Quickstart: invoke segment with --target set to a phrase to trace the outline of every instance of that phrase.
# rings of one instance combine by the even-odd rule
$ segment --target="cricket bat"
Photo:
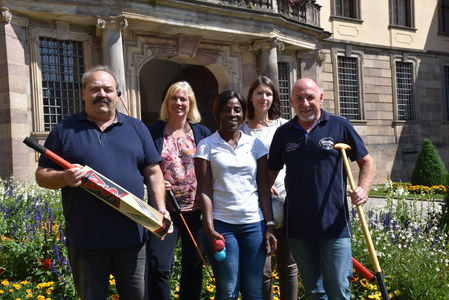
[[[122,187],[93,169],[87,166],[87,171],[80,187],[85,190],[131,219],[141,225],[161,239],[167,234],[172,222],[166,218],[158,211]],[[45,147],[28,137],[26,137],[23,142],[31,148],[42,154],[63,168],[68,169],[75,167],[75,166]]]

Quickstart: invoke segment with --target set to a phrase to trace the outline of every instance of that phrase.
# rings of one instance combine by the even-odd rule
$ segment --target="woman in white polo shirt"
[[[209,243],[205,243],[216,281],[216,300],[229,299],[238,299],[239,291],[244,299],[263,300],[263,269],[266,255],[276,250],[277,243],[273,233],[274,229],[269,186],[268,188],[267,150],[261,141],[243,133],[239,129],[245,117],[246,105],[244,98],[238,93],[231,91],[224,91],[215,99],[213,111],[215,117],[219,124],[219,129],[212,135],[204,139],[198,144],[195,156],[195,166],[203,220],[203,227]],[[213,250],[216,240],[224,240],[226,247],[226,258],[222,261],[215,260]]]

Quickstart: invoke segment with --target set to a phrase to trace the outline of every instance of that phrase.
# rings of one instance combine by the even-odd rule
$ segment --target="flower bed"
[[[78,299],[73,285],[65,247],[64,224],[59,192],[42,189],[33,184],[8,181],[0,181],[0,299],[9,300],[38,299],[42,300],[57,299]],[[439,211],[435,205],[428,205],[425,211],[416,204],[419,200],[432,201],[432,191],[421,190],[418,197],[414,201],[406,200],[410,190],[402,185],[391,185],[388,191],[388,204],[385,210],[366,212],[373,241],[385,279],[388,290],[392,299],[422,300],[445,299],[449,293],[449,259],[448,236],[442,232],[437,223]],[[360,275],[354,272],[351,284],[352,299],[381,299],[375,280],[369,282]],[[352,215],[353,233],[353,256],[367,268],[372,269],[366,245],[360,227],[358,216],[354,211]],[[175,268],[171,283],[173,299],[178,297],[180,273],[179,248],[175,253]],[[205,271],[203,285],[203,299],[213,299],[215,287]],[[273,270],[274,300],[280,299],[277,271]],[[114,287],[114,279],[111,278],[110,299],[118,299]],[[304,297],[304,290],[300,282],[300,297]]]

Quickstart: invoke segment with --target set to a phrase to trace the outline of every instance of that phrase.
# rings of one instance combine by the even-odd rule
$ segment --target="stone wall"
[[[412,121],[395,121],[394,105],[395,101],[394,78],[394,59],[402,59],[404,53],[393,50],[377,49],[366,47],[353,47],[352,52],[360,55],[362,84],[361,88],[364,117],[362,121],[351,121],[365,142],[376,163],[376,175],[375,182],[384,182],[389,176],[394,180],[409,181],[414,167],[416,157],[420,150],[424,138],[430,138],[438,150],[447,167],[449,160],[449,150],[447,146],[449,142],[449,123],[446,118],[445,93],[442,70],[441,57],[420,52],[409,54],[404,58],[415,63],[415,104],[416,119]],[[334,64],[336,61],[333,52],[338,49],[344,52],[346,46],[340,45],[333,45],[324,51],[326,55],[322,68],[323,75],[318,80],[323,88],[325,96],[324,108],[332,112],[336,111],[336,82],[338,78]],[[352,164],[353,170],[357,171],[356,164]]]

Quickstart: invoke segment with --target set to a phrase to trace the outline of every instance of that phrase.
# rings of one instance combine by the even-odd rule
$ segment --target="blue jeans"
[[[244,300],[263,300],[263,270],[266,256],[265,241],[264,237],[265,233],[265,225],[264,221],[248,224],[231,224],[216,220],[214,220],[214,224],[215,230],[224,236],[226,248],[226,257],[222,262],[215,260],[214,256],[215,252],[211,248],[209,240],[206,236],[204,245],[208,255],[214,274],[216,282],[216,289],[215,300],[233,300],[237,299],[240,292]]]
[[[88,249],[68,248],[70,263],[72,270],[75,286],[80,298],[84,300],[106,300],[109,289],[109,277],[112,273],[115,277],[117,290],[121,300],[146,300],[148,297],[146,279],[147,272],[146,245],[141,246],[122,248],[100,249]]]
[[[153,234],[149,237],[148,246],[149,271],[148,271],[150,299],[165,300],[171,300],[170,281],[174,265],[174,252],[178,239],[181,238],[181,272],[179,298],[181,300],[200,300],[202,285],[202,262],[187,230],[178,213],[172,212],[170,214],[174,230],[172,234],[167,235],[164,240],[160,240]],[[183,213],[184,218],[197,242],[201,249],[201,245],[198,240],[198,233],[201,227],[200,210],[186,213]]]
[[[304,240],[293,238],[289,238],[290,248],[295,259],[298,265],[301,278],[307,293],[307,299],[312,300],[318,299],[341,300],[350,300],[350,295],[349,279],[352,274],[352,262],[351,243],[349,238],[343,238],[327,240]]]

